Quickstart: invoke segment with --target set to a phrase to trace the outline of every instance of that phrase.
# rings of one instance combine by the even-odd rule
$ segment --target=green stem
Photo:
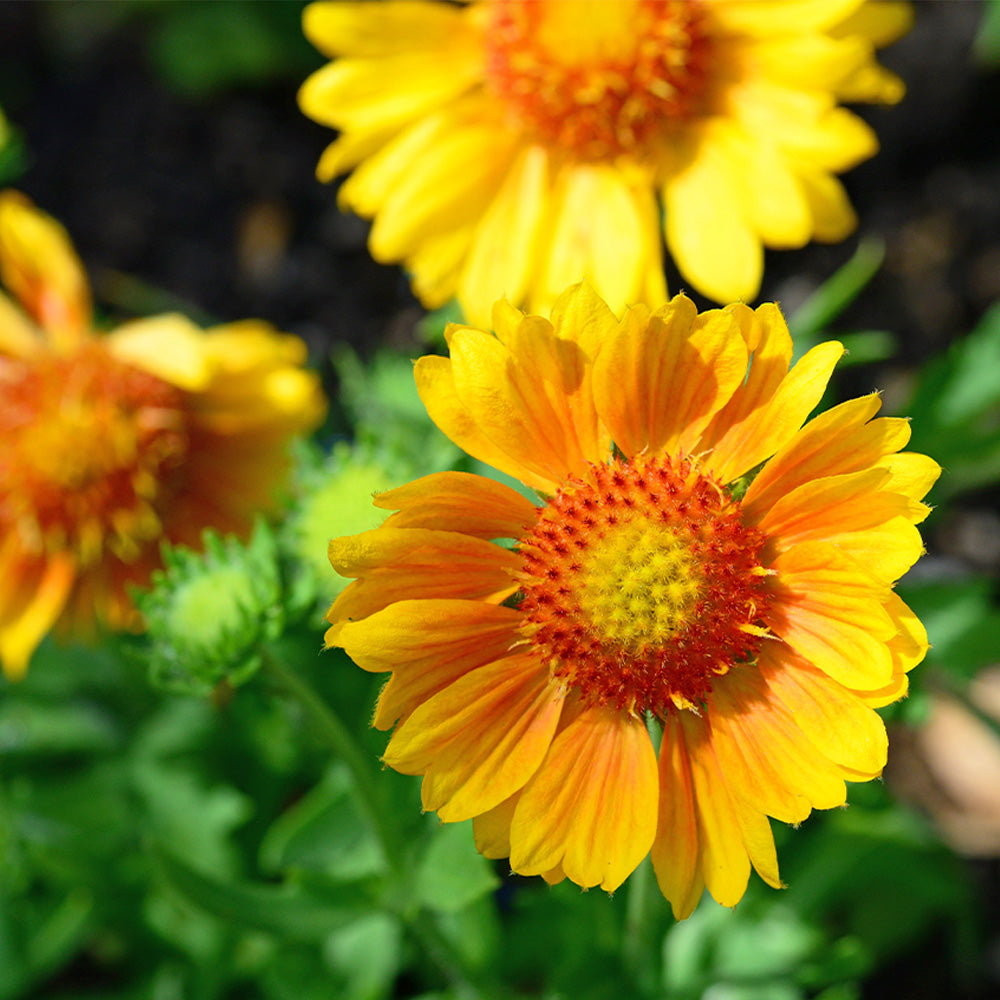
[[[653,953],[655,935],[651,934],[651,924],[655,918],[650,905],[652,889],[651,881],[653,873],[651,861],[647,856],[630,876],[627,889],[626,908],[622,940],[622,960],[626,970],[644,995],[653,995],[657,990],[657,976],[656,963]]]
[[[405,871],[394,823],[388,820],[376,791],[376,773],[367,756],[362,752],[353,736],[339,717],[300,674],[289,668],[269,650],[264,651],[264,667],[285,690],[296,698],[313,722],[317,733],[350,770],[361,805],[378,839],[387,863],[394,876]]]
[[[317,733],[350,770],[360,803],[378,839],[391,875],[401,887],[408,884],[403,852],[396,828],[376,791],[377,774],[369,759],[341,719],[300,674],[290,669],[271,650],[265,650],[263,659],[265,668],[287,693],[295,697],[312,721]],[[477,998],[482,995],[465,972],[462,961],[436,927],[417,906],[404,903],[392,909],[420,944],[424,953],[436,966],[455,991],[464,998]]]

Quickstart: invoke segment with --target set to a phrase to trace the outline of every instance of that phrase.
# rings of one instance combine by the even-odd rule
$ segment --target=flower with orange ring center
[[[286,446],[292,435],[314,427],[324,409],[316,377],[303,370],[305,344],[254,321],[202,331],[178,315],[135,321],[99,337],[92,329],[89,293],[83,270],[64,230],[21,195],[8,190],[0,195],[0,276],[23,310],[0,292],[0,626],[0,665],[11,678],[23,676],[36,645],[51,628],[85,637],[99,625],[133,629],[141,624],[126,587],[144,584],[160,563],[162,541],[199,547],[204,528],[247,534],[255,513],[268,507],[287,467]]]
[[[846,402],[808,421],[843,350],[838,343],[819,344],[790,369],[791,341],[778,308],[732,306],[699,314],[683,295],[657,310],[635,305],[619,320],[586,284],[561,295],[549,320],[497,303],[492,334],[463,325],[449,328],[450,358],[425,357],[416,364],[417,384],[432,419],[461,447],[535,490],[534,500],[491,479],[455,472],[436,474],[376,496],[376,506],[394,511],[379,528],[330,542],[330,561],[351,583],[332,605],[326,644],[341,647],[365,670],[392,672],[375,709],[374,725],[393,732],[383,760],[403,773],[423,775],[422,802],[447,822],[473,818],[477,846],[487,857],[509,857],[513,871],[614,890],[647,854],[678,918],[691,913],[705,887],[725,906],[741,899],[752,866],[770,885],[781,885],[768,817],[799,824],[812,809],[843,805],[847,782],[877,777],[886,760],[886,732],[874,708],[906,694],[906,674],[927,651],[926,634],[891,586],[922,553],[917,525],[929,509],[920,501],[940,471],[931,459],[902,451],[909,433],[906,421],[876,417],[877,395]]]
[[[754,299],[762,282],[763,248],[800,248],[812,239],[836,243],[855,229],[856,217],[836,176],[875,154],[879,144],[873,130],[839,103],[865,101],[893,104],[903,96],[903,82],[876,62],[875,51],[905,33],[913,16],[908,4],[894,0],[476,0],[461,4],[432,0],[325,0],[305,8],[305,35],[332,61],[305,80],[298,97],[303,113],[341,133],[318,162],[317,175],[323,182],[349,172],[337,195],[341,207],[373,220],[369,246],[377,261],[405,263],[422,303],[434,308],[457,296],[468,322],[486,327],[496,295],[545,311],[568,284],[586,277],[616,312],[637,300],[656,306],[667,300],[663,271],[663,239],[686,284],[720,302]]]
[[[519,547],[525,561],[519,579],[524,595],[519,607],[525,618],[523,630],[538,655],[552,660],[554,676],[565,678],[587,703],[608,705],[638,715],[648,711],[661,718],[673,708],[694,708],[706,699],[714,677],[755,658],[766,631],[761,622],[769,601],[761,558],[763,534],[742,524],[739,508],[716,481],[697,472],[688,460],[676,467],[670,459],[643,461],[591,467],[584,482],[572,482],[557,492]]]

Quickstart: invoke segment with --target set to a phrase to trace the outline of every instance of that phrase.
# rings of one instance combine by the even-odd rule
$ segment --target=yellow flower
[[[584,284],[559,297],[549,321],[499,302],[492,317],[496,336],[463,325],[449,328],[450,358],[424,357],[415,368],[419,391],[436,424],[467,452],[529,485],[543,498],[539,506],[494,480],[457,472],[435,474],[377,496],[376,505],[395,512],[379,528],[329,544],[334,569],[356,579],[330,607],[327,645],[343,647],[364,670],[393,672],[379,699],[373,724],[394,730],[383,760],[402,773],[423,775],[423,805],[447,822],[473,818],[477,844],[486,857],[509,857],[514,872],[615,890],[647,854],[678,919],[691,913],[704,888],[728,907],[743,897],[751,865],[769,885],[781,886],[768,816],[797,825],[814,809],[844,804],[845,783],[879,776],[886,759],[886,732],[873,707],[899,699],[928,645],[923,627],[891,587],[923,551],[917,528],[929,509],[920,500],[940,472],[930,458],[900,451],[910,435],[905,419],[873,418],[880,404],[877,394],[846,402],[806,422],[843,350],[837,342],[818,345],[789,370],[792,343],[778,308],[734,305],[700,314],[684,295],[653,311],[636,305],[621,320]]]
[[[314,3],[305,10],[304,32],[323,54],[336,59],[307,79],[298,96],[304,114],[342,133],[320,159],[316,174],[323,182],[354,169],[338,193],[341,206],[373,219],[370,250],[379,262],[406,262],[418,297],[431,308],[457,295],[470,323],[488,325],[490,304],[499,296],[544,311],[568,284],[586,277],[616,312],[631,302],[665,302],[661,230],[683,277],[694,289],[721,302],[753,299],[760,287],[763,247],[799,248],[810,240],[839,241],[855,228],[856,217],[835,175],[874,155],[878,142],[872,130],[837,101],[899,101],[902,82],[875,62],[874,51],[906,32],[912,19],[908,3],[855,0],[476,0],[463,6],[428,0]]]
[[[199,546],[203,529],[210,526],[221,532],[247,534],[255,511],[268,507],[286,468],[285,446],[292,435],[314,427],[325,407],[315,376],[303,370],[305,344],[258,321],[237,322],[203,332],[178,314],[129,322],[103,337],[93,334],[89,292],[83,269],[63,228],[15,191],[0,193],[0,278],[24,310],[0,292],[0,628],[0,662],[10,678],[22,676],[38,643],[54,624],[66,632],[86,636],[99,623],[116,629],[138,627],[138,615],[127,594],[127,584],[144,584],[160,562],[161,542]]]

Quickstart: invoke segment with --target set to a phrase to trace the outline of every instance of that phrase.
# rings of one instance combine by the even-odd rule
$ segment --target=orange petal
[[[772,565],[779,575],[773,591],[774,598],[768,617],[768,626],[797,652],[846,687],[872,690],[889,683],[893,674],[892,658],[886,643],[897,630],[883,606],[891,594],[890,588],[871,578],[861,566],[829,543],[809,542],[795,546],[779,556]]]
[[[859,471],[881,464],[882,460],[905,445],[910,433],[908,421],[892,418],[871,419],[882,404],[876,393],[837,405],[814,418],[777,451],[752,482],[744,497],[743,506],[751,522],[763,516],[763,512],[796,487],[811,480]]]
[[[723,436],[705,462],[706,467],[724,482],[730,482],[747,472],[773,454],[793,437],[822,397],[834,367],[845,351],[839,342],[828,342],[819,345],[807,353],[785,377],[769,400],[748,419]]]
[[[326,646],[342,646],[360,668],[374,672],[393,671],[393,676],[380,695],[373,723],[379,729],[389,729],[400,718],[470,670],[506,656],[519,638],[517,627],[521,617],[516,610],[497,605],[467,600],[406,600],[394,604],[360,621],[341,621],[327,631]]]
[[[511,868],[521,874],[540,874],[561,866],[567,878],[585,888],[600,884],[606,891],[616,890],[649,851],[656,833],[658,788],[656,755],[643,722],[614,709],[592,706],[584,710],[557,735],[544,762],[522,793],[511,827]]]
[[[400,487],[377,494],[372,501],[376,507],[396,511],[385,522],[386,527],[400,529],[423,528],[455,531],[485,540],[521,537],[537,520],[537,510],[531,502],[511,488],[485,477],[459,472],[442,472],[429,475]]]
[[[703,875],[706,886],[716,901],[725,906],[735,906],[743,896],[749,878],[750,860],[739,817],[740,808],[732,799],[723,773],[715,756],[706,720],[686,711],[679,714],[688,750],[697,811]]]
[[[559,719],[566,688],[550,680],[547,668],[535,656],[520,654],[482,666],[465,675],[415,709],[394,734],[382,759],[401,773],[425,775],[421,789],[424,809],[435,810],[444,822],[460,821],[491,810],[519,790],[537,769],[550,747]]]
[[[484,433],[458,396],[455,385],[452,361],[444,357],[424,356],[416,362],[414,373],[419,394],[432,420],[451,440],[470,455],[532,487],[551,494],[558,486],[558,482],[547,475],[540,475],[496,444]]]
[[[69,554],[56,554],[43,559],[26,557],[16,551],[21,547],[12,541],[5,545],[0,563],[3,568],[3,582],[0,586],[0,665],[9,680],[20,680],[27,671],[32,654],[59,617],[67,601],[76,576],[76,566]]]
[[[726,404],[715,416],[702,435],[699,446],[703,450],[721,448],[724,453],[729,453],[739,446],[750,425],[745,422],[757,419],[757,412],[769,403],[788,371],[793,349],[787,326],[777,304],[766,303],[753,310],[745,305],[737,303],[726,307],[736,320],[751,360],[746,378]]]
[[[798,541],[821,540],[830,536],[874,528],[908,513],[911,503],[905,496],[881,490],[891,478],[888,470],[878,467],[864,471],[809,481],[791,491],[766,510],[756,525],[783,548]]]
[[[420,529],[391,529],[383,526],[378,529],[332,540],[329,547],[331,565],[340,575],[360,578],[345,589],[330,608],[327,617],[331,622],[362,618],[395,602],[410,598],[452,598],[501,600],[516,589],[511,576],[520,566],[519,555],[488,542],[455,532]]]
[[[884,724],[878,715],[857,696],[797,656],[767,644],[761,651],[757,666],[771,694],[793,718],[795,723],[821,753],[832,761],[872,778],[879,776],[886,763],[888,743]]]
[[[508,348],[491,335],[465,327],[453,327],[449,337],[455,393],[481,432],[506,454],[534,472],[534,478],[554,484],[583,471],[589,462],[602,460],[605,456],[583,448],[591,445],[596,418],[588,382],[582,378],[590,363],[579,343],[556,336],[550,322],[529,315],[518,325],[515,343]],[[585,433],[578,435],[576,425],[579,420]]]
[[[747,370],[747,349],[732,313],[717,309],[699,315],[692,301],[680,294],[649,317],[645,309],[631,309],[599,354],[595,366],[595,388],[599,409],[617,446],[629,457],[644,451],[670,454],[690,451],[709,422],[742,382]]]
[[[804,799],[807,805],[818,808],[829,808],[843,804],[846,798],[844,782],[838,767],[816,749],[791,712],[772,694],[757,668],[737,666],[714,684],[709,708],[709,721],[719,762],[730,779],[734,797],[742,798],[753,808],[771,813],[771,802],[800,813],[799,818],[786,820],[794,823],[806,818],[801,813]],[[746,769],[733,772],[726,769],[726,760],[733,752],[723,753],[724,744],[730,741],[746,762]]]
[[[919,532],[908,516],[898,516],[876,527],[844,533],[832,532],[824,538],[863,566],[871,574],[881,580],[894,581],[900,578],[911,568],[924,552],[924,546]]]
[[[74,343],[90,324],[92,310],[88,283],[81,263],[64,228],[53,218],[36,208],[30,200],[19,192],[8,190],[0,194],[0,277],[9,292],[16,297],[29,315],[58,342]]]
[[[651,858],[661,892],[670,901],[675,920],[685,919],[696,907],[704,888],[701,867],[700,845],[690,763],[683,730],[676,716],[671,714],[664,722],[664,731],[659,754],[659,808],[657,830],[651,853]]]

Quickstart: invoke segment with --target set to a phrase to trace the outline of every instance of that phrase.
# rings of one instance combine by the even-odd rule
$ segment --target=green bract
[[[197,553],[185,548],[168,549],[165,553],[166,568],[153,576],[153,589],[136,600],[147,620],[150,642],[149,660],[151,680],[162,687],[188,693],[207,694],[224,680],[234,687],[245,682],[261,665],[261,646],[281,634],[285,621],[276,545],[270,528],[261,520],[247,544],[206,531],[204,552]]]

